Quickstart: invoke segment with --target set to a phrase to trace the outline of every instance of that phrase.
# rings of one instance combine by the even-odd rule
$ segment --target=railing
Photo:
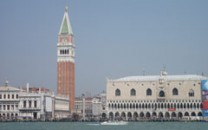
[[[40,110],[42,108],[40,107],[19,107],[19,110]]]

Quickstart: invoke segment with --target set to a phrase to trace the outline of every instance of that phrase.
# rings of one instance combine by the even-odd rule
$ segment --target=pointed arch
[[[151,96],[152,95],[152,91],[149,87],[146,91],[146,96]]]
[[[164,117],[162,112],[159,112],[159,116],[158,114],[159,118],[163,118]]]
[[[196,114],[197,113],[193,112],[192,111],[191,116],[196,116]]]
[[[198,112],[197,116],[198,114],[198,116],[202,116],[202,112]]]
[[[126,117],[126,116],[125,112],[123,112],[122,111],[121,116],[124,120]]]
[[[190,89],[188,94],[190,98],[191,97],[194,97],[194,90],[192,89]]]
[[[140,112],[140,117],[143,118],[144,117],[144,113],[142,112]]]
[[[112,119],[114,118],[113,112],[110,112],[109,114],[109,118]]]
[[[121,92],[120,89],[116,89],[115,92],[115,96],[121,96]]]
[[[117,113],[116,111],[115,116],[117,118],[120,116],[118,111]]]
[[[132,96],[136,96],[136,90],[135,89],[131,89],[130,92],[131,97]]]
[[[176,88],[175,87],[172,91],[172,95],[176,96],[177,94],[178,96],[178,89]]]
[[[170,118],[170,116],[169,112],[166,112],[165,115],[166,118]]]
[[[189,114],[190,113],[186,112],[185,111],[184,116],[189,116]]]
[[[147,112],[146,114],[146,118],[150,118],[151,116],[150,112]]]
[[[180,118],[184,117],[183,116],[182,112],[178,112],[178,117]]]
[[[153,112],[152,115],[152,117],[155,117],[153,118],[157,117],[157,113],[155,112]]]
[[[134,112],[133,116],[134,120],[137,120],[138,117],[138,113],[136,112]]]
[[[165,97],[165,93],[162,89],[159,93],[159,97]]]
[[[172,112],[171,117],[176,117],[176,113],[174,112]]]
[[[127,115],[130,120],[132,117],[132,113],[130,112],[129,111]]]

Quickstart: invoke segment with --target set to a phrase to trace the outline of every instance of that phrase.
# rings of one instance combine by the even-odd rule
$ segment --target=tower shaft
[[[75,94],[75,46],[73,42],[73,34],[69,18],[68,12],[68,8],[66,6],[65,11],[61,25],[58,37],[57,52],[57,91],[58,95],[60,95],[67,96],[69,99],[69,108],[70,112],[73,112],[74,108]]]

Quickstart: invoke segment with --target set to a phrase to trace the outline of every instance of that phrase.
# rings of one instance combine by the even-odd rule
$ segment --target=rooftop
[[[208,79],[208,77],[203,76],[199,75],[151,75],[149,76],[129,76],[117,79],[112,80],[115,81],[156,81],[162,78],[166,80],[204,80]]]
[[[0,91],[20,91],[20,89],[16,88],[17,87],[5,86],[0,86]]]

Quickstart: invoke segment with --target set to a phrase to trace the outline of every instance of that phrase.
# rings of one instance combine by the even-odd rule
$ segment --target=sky
[[[76,78],[76,95],[79,96],[83,93],[87,93],[90,95],[94,95],[106,90],[107,79],[115,79],[129,76],[144,75],[159,75],[161,70],[165,67],[169,75],[192,74],[203,74],[208,77],[208,8],[208,0],[0,0],[0,86],[4,85],[6,79],[10,85],[15,87],[24,86],[29,82],[31,86],[44,87],[56,91],[56,74],[57,68],[56,60],[57,38],[64,12],[65,5],[69,6],[69,16],[73,30],[76,49],[76,57],[75,61],[76,68],[75,72]]]

